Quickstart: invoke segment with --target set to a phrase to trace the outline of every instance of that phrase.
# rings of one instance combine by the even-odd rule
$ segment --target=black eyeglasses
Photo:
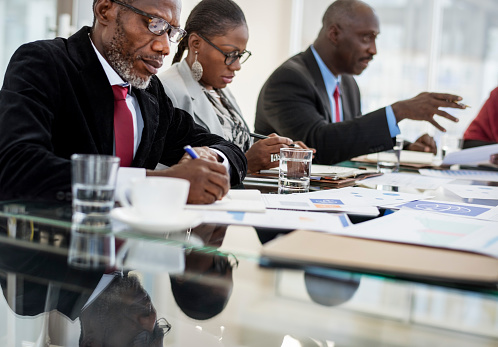
[[[225,56],[225,61],[224,61],[226,65],[230,65],[234,63],[238,58],[240,62],[240,64],[243,64],[250,57],[252,53],[249,51],[245,50],[241,52],[237,51],[232,51],[234,52],[227,53],[222,50],[209,40],[202,35],[198,33],[195,33],[213,47]]]
[[[159,318],[156,322],[152,333],[145,330],[136,336],[133,341],[133,347],[146,347],[150,346],[154,342],[160,340],[166,335],[168,334],[171,329],[170,323],[164,318]]]
[[[186,36],[187,32],[179,27],[175,27],[170,24],[165,20],[161,18],[155,17],[134,7],[130,5],[117,0],[110,0],[116,3],[129,9],[138,14],[149,18],[149,22],[148,27],[149,31],[156,35],[160,36],[167,32],[170,41],[174,43],[178,43]]]

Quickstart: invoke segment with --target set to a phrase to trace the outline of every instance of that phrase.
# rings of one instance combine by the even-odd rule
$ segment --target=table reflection
[[[164,336],[170,331],[171,326],[165,318],[158,318],[150,297],[136,276],[116,272],[111,275],[104,275],[96,290],[104,289],[99,292],[94,292],[89,301],[82,310],[80,318],[81,330],[79,345],[83,347],[102,346],[118,347],[125,346],[143,347],[148,346],[162,346]]]

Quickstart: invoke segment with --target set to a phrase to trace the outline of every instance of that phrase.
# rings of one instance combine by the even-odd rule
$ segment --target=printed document
[[[498,153],[498,144],[493,144],[491,145],[482,146],[471,148],[465,149],[455,152],[449,153],[444,157],[442,165],[464,164],[469,165],[477,165],[481,163],[489,163],[490,156]]]
[[[233,225],[244,225],[256,227],[291,230],[301,229],[325,232],[337,232],[352,224],[346,214],[340,213],[324,213],[300,211],[276,210],[268,210],[264,213],[236,212],[213,211],[203,212],[203,223],[211,223]]]
[[[229,211],[259,212],[261,213],[265,211],[265,206],[262,200],[260,191],[253,189],[231,189],[228,193],[222,200],[214,202],[215,203],[204,205],[200,205],[188,204],[185,209],[206,210]]]
[[[401,210],[389,215],[350,226],[342,231],[342,235],[346,235],[365,238],[424,245],[470,251],[498,257],[498,230],[496,222],[465,218],[452,215],[442,215],[430,212],[422,213],[418,211]]]

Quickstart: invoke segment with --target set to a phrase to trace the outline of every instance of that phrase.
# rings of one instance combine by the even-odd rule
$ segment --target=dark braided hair
[[[229,30],[237,28],[242,24],[246,24],[246,20],[242,10],[233,0],[202,0],[194,7],[189,16],[186,23],[185,28],[188,34],[178,45],[177,51],[173,59],[173,63],[180,62],[185,51],[188,46],[189,37],[191,33],[199,33],[208,38],[215,36],[222,36]]]

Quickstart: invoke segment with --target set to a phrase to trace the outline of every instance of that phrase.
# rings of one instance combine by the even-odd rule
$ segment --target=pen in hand
[[[250,133],[250,136],[256,138],[260,139],[264,139],[271,138],[268,136],[255,133]],[[301,148],[300,147],[300,146],[296,144],[292,143],[294,144],[290,144],[289,147]]]
[[[195,151],[190,145],[186,145],[188,146],[184,146],[184,150],[189,154],[192,159],[196,159],[200,158],[198,154]]]

